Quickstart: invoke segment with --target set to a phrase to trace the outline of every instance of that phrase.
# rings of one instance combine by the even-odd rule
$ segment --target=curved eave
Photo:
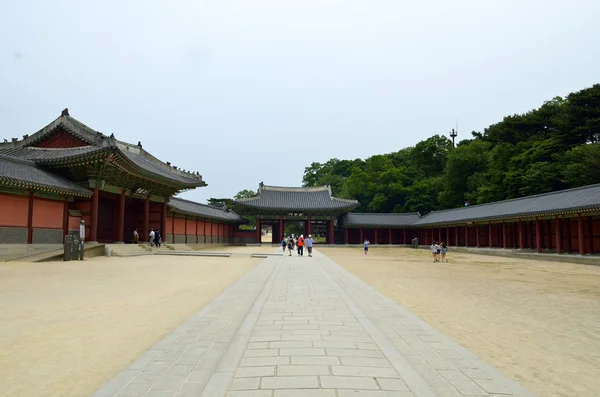
[[[515,221],[540,217],[568,215],[576,215],[582,212],[600,212],[600,205],[594,205],[592,206],[580,206],[564,210],[548,211],[543,211],[511,214],[506,216],[482,217],[442,222],[420,223],[413,225],[417,227],[441,226],[472,223],[507,221]]]
[[[35,159],[34,161],[38,164],[50,166],[63,166],[84,165],[93,163],[99,159],[107,158],[111,154],[119,156],[115,163],[121,169],[137,177],[144,179],[149,179],[157,181],[165,185],[181,189],[187,189],[206,186],[206,183],[201,179],[196,182],[182,182],[153,173],[141,167],[134,163],[126,156],[121,153],[120,149],[114,146],[109,146],[92,152],[88,152],[55,159]]]
[[[8,187],[39,191],[61,195],[81,197],[90,198],[93,194],[92,192],[85,189],[72,189],[53,186],[44,184],[13,179],[8,177],[0,176],[0,185]]]

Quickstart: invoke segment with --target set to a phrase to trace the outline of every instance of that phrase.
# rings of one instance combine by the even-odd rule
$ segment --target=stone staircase
[[[134,256],[153,255],[153,253],[149,246],[147,246],[140,244],[107,244],[105,247],[107,257],[108,256],[127,257]]]

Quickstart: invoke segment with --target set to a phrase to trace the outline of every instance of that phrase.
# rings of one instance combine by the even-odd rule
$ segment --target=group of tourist
[[[288,256],[292,256],[292,251],[296,248],[298,256],[302,257],[304,252],[304,247],[306,246],[309,257],[312,257],[313,239],[311,235],[310,235],[305,239],[303,235],[301,235],[296,239],[293,233],[291,235],[281,241],[282,249],[284,253],[286,248],[290,251]]]
[[[149,233],[149,240],[148,240],[151,247],[155,246],[159,248],[162,246],[162,238],[159,230],[157,229],[152,230],[152,228]],[[139,234],[138,229],[135,229],[133,233],[132,242],[134,244],[139,244],[140,240],[139,239]]]
[[[447,250],[447,246],[445,242],[440,243],[436,241],[435,240],[431,246],[431,250],[433,257],[433,262],[448,262],[447,258],[446,257]]]

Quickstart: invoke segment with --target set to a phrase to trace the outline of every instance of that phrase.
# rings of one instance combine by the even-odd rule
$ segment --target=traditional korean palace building
[[[81,220],[85,222],[86,241],[105,242],[130,242],[134,229],[138,229],[142,240],[146,240],[150,229],[159,229],[166,243],[206,244],[255,243],[261,241],[261,229],[269,225],[273,231],[273,244],[283,240],[286,222],[294,222],[303,226],[304,233],[323,236],[327,244],[359,244],[367,238],[373,244],[410,244],[413,238],[418,238],[421,245],[429,245],[434,241],[445,241],[449,246],[530,250],[540,252],[591,254],[600,252],[600,184],[487,204],[433,212],[425,216],[415,213],[356,213],[359,202],[333,197],[330,187],[279,187],[260,184],[256,197],[237,200],[237,204],[256,217],[257,231],[240,231],[238,226],[247,220],[223,206],[212,206],[174,197],[177,193],[206,185],[200,173],[183,171],[167,162],[162,162],[143,149],[142,145],[123,142],[94,130],[71,117],[66,108],[57,119],[34,134],[0,144],[0,244],[61,244],[66,234],[78,234]]]
[[[0,243],[26,244],[61,243],[67,233],[78,233],[81,219],[85,221],[86,240],[97,242],[122,242],[131,241],[134,229],[139,229],[140,239],[146,241],[150,229],[159,229],[165,242],[186,243],[225,243],[233,241],[238,225],[247,221],[226,208],[210,206],[172,197],[177,193],[206,185],[200,174],[181,170],[156,158],[144,150],[141,144],[131,144],[117,140],[114,135],[106,136],[71,117],[66,108],[58,118],[34,134],[0,144]]]
[[[415,213],[356,213],[351,211],[359,205],[358,201],[334,198],[329,187],[294,188],[267,186],[261,183],[256,197],[237,200],[237,204],[245,207],[256,216],[257,226],[256,241],[260,241],[260,226],[271,225],[273,232],[273,244],[283,240],[285,224],[289,222],[303,222],[306,235],[316,230],[325,237],[328,244],[359,244],[367,238],[373,244],[410,244],[413,238],[418,238],[421,245],[430,245],[434,241],[445,242],[450,246],[482,248],[518,249],[544,252],[589,254],[600,253],[600,184],[509,200],[442,211],[434,211],[425,216]]]

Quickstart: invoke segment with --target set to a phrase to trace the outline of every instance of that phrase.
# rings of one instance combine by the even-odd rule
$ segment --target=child
[[[368,252],[370,241],[367,239],[366,238],[363,244],[364,246],[364,254],[367,255],[368,253]]]
[[[285,237],[281,242],[282,248],[282,250],[284,253],[287,245],[287,240]]]
[[[438,262],[438,258],[437,257],[438,253],[436,245],[437,245],[437,242],[434,241],[431,246],[431,251],[433,258],[433,262]]]

